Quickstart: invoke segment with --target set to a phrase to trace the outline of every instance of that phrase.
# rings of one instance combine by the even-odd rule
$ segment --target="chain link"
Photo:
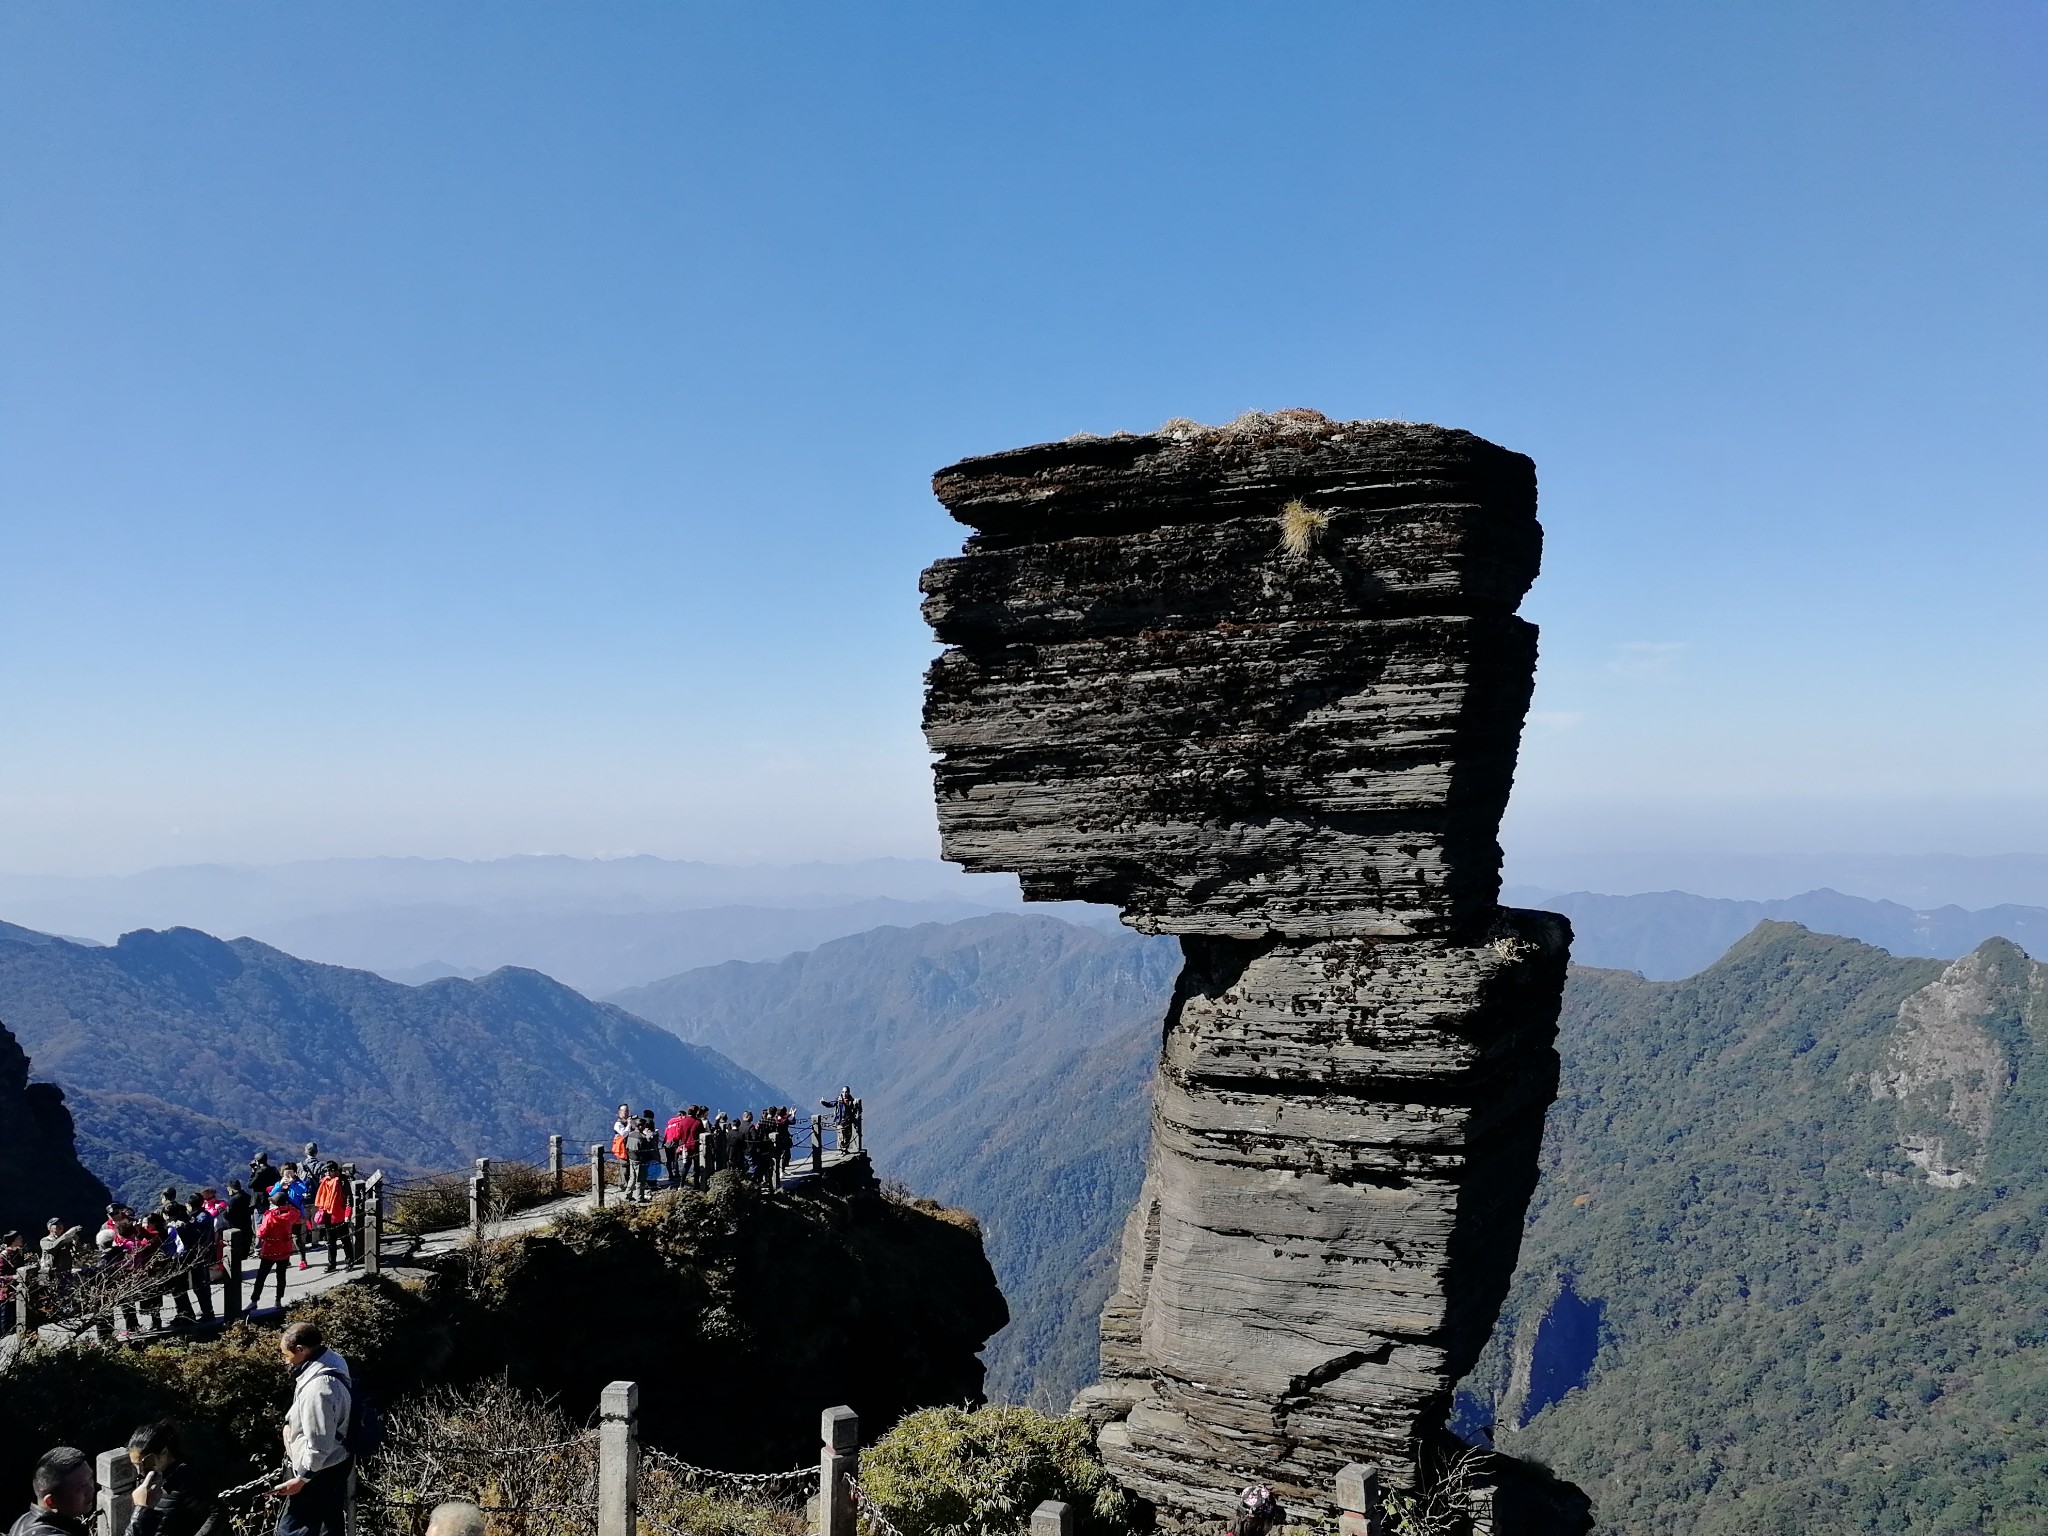
[[[216,1496],[217,1502],[226,1502],[259,1490],[266,1491],[286,1480],[287,1467],[280,1465],[275,1468],[265,1471],[244,1483],[223,1491]]]
[[[899,1529],[890,1522],[880,1507],[866,1493],[855,1478],[849,1475],[846,1482],[858,1514],[878,1536],[903,1536]]]
[[[737,1473],[694,1466],[654,1447],[642,1447],[642,1457],[675,1473],[689,1478],[743,1485],[787,1484],[798,1481],[807,1482],[815,1480],[818,1474],[816,1467],[800,1467],[784,1472],[760,1474]]]

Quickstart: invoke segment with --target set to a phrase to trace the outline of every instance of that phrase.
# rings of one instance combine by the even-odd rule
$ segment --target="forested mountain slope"
[[[878,929],[776,962],[708,967],[614,996],[613,1001],[817,1099],[848,1082],[865,1100],[869,1140],[880,1169],[984,1219],[991,1255],[1016,1320],[988,1349],[990,1394],[1060,1407],[1096,1370],[1096,1319],[1110,1286],[1110,1251],[1139,1182],[1149,1123],[1148,1091],[1164,1011],[1180,959],[1176,942],[1081,927],[1047,917],[999,915],[942,925]]]
[[[340,1156],[403,1167],[448,1168],[480,1155],[538,1158],[551,1131],[577,1142],[603,1139],[620,1098],[670,1109],[683,1101],[756,1108],[787,1096],[725,1058],[530,971],[506,969],[474,981],[447,979],[412,988],[363,972],[303,961],[249,939],[225,942],[191,930],[131,932],[111,947],[81,946],[0,924],[0,1012],[45,1075],[69,1092],[83,1161],[130,1195],[160,1183],[218,1182],[242,1167],[256,1146],[290,1153],[310,1138]]]
[[[2048,1530],[2048,1266],[2048,971],[2000,939],[1947,966],[1776,923],[1763,925],[1699,977],[1667,984],[1608,970],[1575,973],[1560,1035],[1564,1088],[1546,1134],[1546,1167],[1503,1327],[1470,1386],[1495,1404],[1504,1448],[1543,1459],[1592,1493],[1604,1531],[1686,1536],[1898,1531],[2015,1533]]]

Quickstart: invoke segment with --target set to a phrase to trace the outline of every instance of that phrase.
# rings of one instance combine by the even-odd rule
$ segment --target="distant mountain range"
[[[2048,853],[1994,855],[1722,854],[1677,852],[1615,853],[1577,851],[1566,853],[1518,853],[1510,839],[1506,874],[1510,885],[1545,889],[1632,892],[1679,890],[1744,901],[1781,899],[1823,888],[1870,900],[1894,901],[1919,910],[1951,906],[1976,909],[2015,905],[2048,908]]]
[[[1085,928],[1039,916],[991,916],[944,925],[875,930],[771,963],[719,965],[614,995],[612,1001],[818,1098],[849,1082],[864,1099],[869,1140],[880,1167],[913,1187],[979,1213],[1015,1322],[989,1346],[990,1392],[1063,1410],[1072,1393],[1096,1374],[1096,1318],[1111,1286],[1110,1252],[1139,1182],[1149,1126],[1148,1092],[1164,1010],[1181,960],[1176,941]]]
[[[1562,912],[1573,921],[1573,959],[1576,964],[1638,971],[1650,979],[1677,979],[1704,970],[1761,921],[1790,921],[1815,931],[1854,938],[1902,956],[1958,957],[1990,937],[2004,937],[2036,951],[2048,954],[2048,908],[2005,905],[1975,912],[1952,906],[1920,911],[1889,901],[1873,901],[1822,888],[1781,900],[1755,901],[1709,898],[1676,891],[1620,896],[1509,886],[1502,894],[1506,904]]]
[[[774,958],[873,927],[953,920],[1021,906],[1014,878],[967,874],[937,861],[877,860],[851,864],[738,867],[646,858],[586,859],[524,857],[486,861],[399,859],[328,860],[270,866],[194,866],[157,869],[126,877],[67,878],[0,875],[0,916],[36,930],[106,942],[137,928],[189,927],[224,936],[245,935],[307,959],[369,970],[409,983],[445,975],[475,977],[509,964],[538,970],[594,996],[724,960]],[[1074,903],[1056,911],[1081,921],[1110,920]]]
[[[607,1138],[612,1107],[621,1099],[667,1107],[693,1100],[735,1109],[789,1101],[785,1092],[720,1055],[531,971],[506,968],[474,981],[447,978],[413,988],[361,971],[304,961],[249,939],[226,942],[189,929],[131,932],[113,946],[82,946],[0,923],[0,1013],[44,1076],[65,1087],[85,1163],[123,1192],[139,1195],[160,1184],[217,1183],[242,1170],[254,1149],[293,1154],[308,1139],[339,1155],[400,1170],[453,1168],[481,1155],[539,1159],[551,1132],[567,1134],[573,1146]]]

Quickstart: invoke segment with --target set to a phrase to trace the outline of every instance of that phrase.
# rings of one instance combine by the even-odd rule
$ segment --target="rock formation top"
[[[1244,937],[1401,936],[1460,931],[1488,920],[1498,893],[1498,832],[1533,677],[1536,632],[1513,612],[1536,573],[1541,550],[1532,462],[1466,432],[1400,422],[1334,422],[1314,411],[1283,411],[1209,428],[1177,421],[1148,436],[1083,437],[965,460],[933,477],[939,500],[975,531],[962,554],[925,572],[926,616],[950,649],[932,668],[926,708],[945,856],[973,870],[1018,872],[1027,898],[1109,901],[1142,931]]]

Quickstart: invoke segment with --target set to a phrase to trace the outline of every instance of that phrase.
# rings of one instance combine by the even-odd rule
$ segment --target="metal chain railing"
[[[289,1468],[282,1464],[264,1471],[245,1482],[223,1491],[216,1496],[215,1507],[219,1523],[216,1528],[232,1532],[237,1536],[251,1536],[274,1523],[275,1515],[268,1503],[269,1492],[289,1477]]]
[[[819,1471],[814,1465],[774,1473],[740,1473],[698,1466],[643,1443],[640,1452],[641,1487],[640,1508],[642,1516],[663,1529],[671,1528],[659,1512],[681,1496],[707,1497],[715,1501],[799,1513],[817,1489]]]
[[[873,1501],[854,1477],[848,1475],[846,1482],[859,1519],[873,1536],[903,1536],[902,1532],[890,1522],[880,1506]]]
[[[641,1453],[644,1459],[685,1480],[714,1482],[731,1486],[802,1485],[808,1488],[815,1486],[819,1470],[814,1466],[803,1466],[783,1472],[767,1473],[739,1473],[695,1466],[657,1448],[643,1446]]]
[[[432,1507],[450,1497],[467,1497],[489,1516],[505,1518],[509,1529],[525,1533],[561,1529],[553,1516],[583,1530],[594,1522],[598,1505],[597,1430],[587,1429],[558,1439],[528,1444],[497,1445],[413,1443],[403,1446],[403,1461],[394,1461],[391,1445],[359,1475],[356,1493],[359,1522],[381,1536],[416,1536]],[[538,1517],[542,1524],[531,1527],[519,1517]]]

